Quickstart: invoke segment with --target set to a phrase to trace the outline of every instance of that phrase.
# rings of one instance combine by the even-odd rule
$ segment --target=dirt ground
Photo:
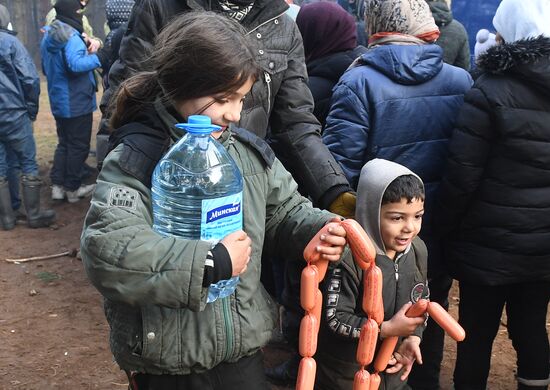
[[[101,296],[88,282],[79,258],[65,256],[56,259],[15,264],[5,262],[3,258],[18,258],[52,254],[78,248],[82,222],[88,206],[88,201],[84,200],[74,204],[50,202],[50,186],[43,186],[43,207],[52,207],[57,213],[57,224],[50,228],[32,230],[20,225],[10,232],[0,231],[0,389],[127,389],[126,376],[119,370],[110,353],[108,343],[108,326],[103,316]],[[488,389],[515,389],[515,355],[505,329],[502,325],[493,348],[492,365]],[[55,124],[49,110],[45,85],[43,85],[41,108],[35,127],[41,173],[46,183],[56,142]],[[443,389],[452,389],[451,381],[455,352],[455,343],[447,339],[441,381]],[[289,355],[286,350],[268,346],[265,350],[266,365],[271,366],[281,362]],[[451,293],[451,311],[456,318],[457,291],[455,286]],[[95,167],[95,159],[91,156],[88,163]],[[99,116],[95,116],[96,125]]]

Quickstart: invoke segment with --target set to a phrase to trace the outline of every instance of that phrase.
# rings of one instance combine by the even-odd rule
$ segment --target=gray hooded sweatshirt
[[[368,318],[362,309],[363,283],[363,272],[348,254],[328,275],[322,290],[324,302],[318,345],[318,351],[315,357],[317,362],[316,389],[323,390],[347,390],[353,387],[354,374],[360,368],[356,360],[356,353],[361,327]],[[427,249],[418,236],[403,253],[397,254],[395,261],[387,256],[380,230],[380,214],[382,198],[388,186],[399,176],[408,175],[418,176],[400,164],[381,159],[372,159],[362,169],[358,185],[357,198],[356,219],[362,226],[375,245],[377,253],[376,265],[382,269],[383,277],[384,321],[389,320],[406,303],[421,296],[427,298],[428,290],[424,288],[427,283]],[[401,372],[395,374],[383,374],[380,389],[408,389],[406,382],[400,381]],[[414,334],[420,337],[424,327],[419,327]],[[372,367],[367,367],[368,371],[373,372]]]

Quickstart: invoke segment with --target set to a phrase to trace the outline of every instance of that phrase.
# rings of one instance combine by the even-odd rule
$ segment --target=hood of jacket
[[[368,65],[380,72],[395,82],[404,85],[413,85],[422,84],[436,76],[441,70],[443,66],[443,52],[441,48],[433,43],[426,45],[382,45],[374,47],[360,57],[357,65]]]
[[[55,20],[51,25],[43,27],[47,34],[44,38],[44,44],[46,48],[49,52],[55,53],[61,51],[68,41],[72,35],[78,32],[72,27],[62,22]]]
[[[399,164],[383,159],[373,159],[366,163],[361,170],[357,191],[356,219],[364,229],[375,245],[378,254],[385,255],[386,251],[382,238],[380,230],[380,212],[382,199],[387,187],[399,176],[409,175],[413,175],[417,177],[422,181],[417,175],[407,168]]]
[[[541,36],[536,38],[530,38],[508,43],[493,46],[478,58],[478,67],[483,71],[494,74],[505,74],[517,77],[531,84],[544,94],[550,97],[550,38]]]
[[[10,17],[8,9],[4,6],[0,4],[0,29],[4,29],[7,30],[8,25],[10,22]]]
[[[435,21],[438,26],[445,26],[449,24],[453,20],[453,16],[445,0],[439,0],[435,1],[427,1]]]

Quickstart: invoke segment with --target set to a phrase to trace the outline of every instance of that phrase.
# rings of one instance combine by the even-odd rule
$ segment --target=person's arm
[[[123,146],[119,145],[104,162],[84,225],[81,240],[82,259],[86,271],[93,285],[108,299],[134,305],[157,305],[175,308],[186,307],[194,311],[204,310],[208,288],[203,286],[206,259],[211,248],[210,242],[161,236],[152,229],[151,191],[139,181],[123,171],[116,158],[121,156]]]
[[[365,156],[367,148],[370,128],[369,117],[369,106],[364,97],[359,96],[353,88],[347,84],[341,81],[335,88],[331,102],[331,108],[327,120],[327,124],[323,136],[323,141],[343,170],[352,187],[356,188],[361,170],[365,162]]]
[[[465,94],[465,101],[457,120],[457,125],[452,134],[449,146],[449,154],[444,176],[440,186],[437,202],[437,213],[434,214],[440,235],[448,234],[457,227],[468,208],[473,195],[480,185],[493,142],[496,137],[495,126],[491,120],[491,113],[492,109],[484,93],[475,86]]]
[[[34,121],[37,115],[39,107],[40,81],[39,76],[34,63],[28,52],[22,44],[17,40],[15,40],[15,47],[14,64],[23,93],[25,102],[30,119]]]
[[[465,29],[461,25],[463,33],[461,41],[462,41],[457,57],[453,65],[460,67],[468,71],[470,70],[470,51],[467,33],[466,33]]]
[[[304,56],[302,40],[296,25],[292,23],[293,33],[293,42],[288,54],[288,62],[281,85],[274,99],[274,104],[270,117],[271,136],[278,156],[290,171],[300,186],[311,198],[314,204],[326,210],[340,194],[351,190],[342,170],[323,143],[320,136],[320,125],[313,113],[313,99],[307,84],[307,73]]]
[[[95,54],[88,54],[84,41],[78,35],[74,34],[69,39],[64,49],[64,54],[67,66],[71,72],[75,73],[88,72],[100,67],[101,63],[98,56]]]

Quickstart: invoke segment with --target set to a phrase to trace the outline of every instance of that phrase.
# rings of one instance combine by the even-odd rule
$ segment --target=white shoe
[[[63,187],[58,185],[52,185],[52,188],[51,199],[55,201],[62,200],[65,198],[65,193],[66,193]]]
[[[77,190],[73,191],[66,191],[66,195],[68,203],[74,203],[80,200],[80,199],[91,195],[95,188],[95,184],[91,184],[89,185],[81,185]]]

